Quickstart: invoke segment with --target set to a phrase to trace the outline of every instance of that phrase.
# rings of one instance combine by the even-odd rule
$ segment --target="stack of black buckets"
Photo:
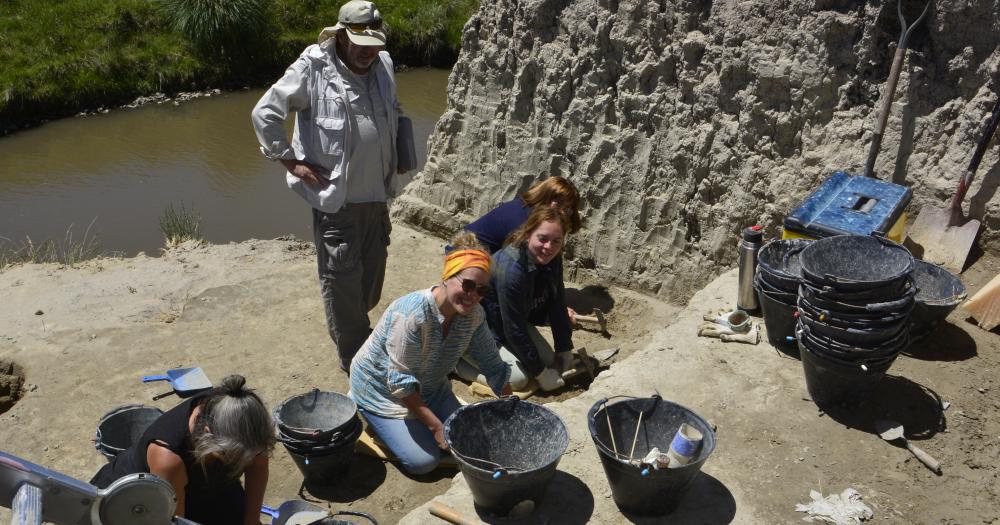
[[[315,390],[289,398],[275,408],[274,415],[277,428],[277,439],[283,444],[308,484],[327,485],[340,480],[349,468],[355,445],[363,429],[355,403],[345,394]]]
[[[894,242],[874,236],[845,235],[819,239],[805,246],[799,256],[801,280],[798,292],[795,334],[810,397],[819,405],[855,405],[870,396],[896,358],[909,345],[911,316],[916,289],[911,276],[915,261],[907,250]]]
[[[767,337],[773,346],[793,356],[798,356],[798,350],[795,343],[796,312],[799,287],[801,282],[799,258],[802,250],[813,241],[803,239],[775,240],[762,247],[758,254],[757,272],[754,283],[764,318]]]

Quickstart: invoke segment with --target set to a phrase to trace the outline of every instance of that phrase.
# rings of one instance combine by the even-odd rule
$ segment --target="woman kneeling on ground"
[[[454,248],[446,257],[441,283],[429,289],[413,292],[394,301],[386,310],[375,329],[353,360],[350,376],[352,396],[370,427],[399,459],[404,470],[411,474],[425,474],[436,468],[446,447],[442,424],[459,406],[447,376],[464,354],[481,363],[486,381],[498,395],[508,395],[512,392],[509,384],[510,368],[500,357],[485,319],[485,313],[479,302],[490,285],[490,257],[471,233],[462,233],[451,242]]]
[[[182,402],[155,420],[138,441],[99,470],[90,483],[104,489],[121,477],[136,473],[150,473],[167,481],[173,486],[177,500],[176,515],[205,525],[260,525],[260,510],[269,476],[269,455],[275,444],[274,422],[261,399],[251,390],[244,388],[245,380],[240,374],[224,377],[220,386]],[[245,491],[240,482],[240,476],[245,476]]]
[[[563,246],[565,232],[571,230],[568,217],[553,207],[536,207],[523,225],[511,234],[505,247],[493,256],[492,292],[482,300],[489,326],[500,349],[501,358],[512,365],[511,386],[516,390],[525,390],[531,378],[535,378],[543,390],[554,390],[565,385],[560,373],[572,362],[572,327],[565,301],[562,261],[558,256]],[[459,363],[456,371],[463,379],[482,382],[481,368],[473,356]],[[550,324],[555,350],[543,338],[535,326]]]

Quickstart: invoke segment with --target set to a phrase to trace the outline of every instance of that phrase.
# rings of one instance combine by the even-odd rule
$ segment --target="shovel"
[[[156,395],[152,399],[157,400],[176,393],[180,398],[186,398],[211,388],[213,386],[203,371],[200,367],[167,370],[165,374],[145,376],[142,377],[142,382],[167,381],[171,383],[173,390]]]
[[[974,242],[980,226],[980,221],[963,217],[962,202],[971,184],[973,177],[996,130],[1000,121],[1000,93],[998,99],[968,167],[959,181],[958,186],[949,206],[944,209],[926,204],[919,213],[908,235],[913,244],[920,246],[923,250],[921,258],[925,261],[940,265],[953,273],[958,274],[963,270],[967,256]]]
[[[904,435],[904,428],[900,423],[889,420],[877,420],[875,423],[876,430],[882,439],[888,441],[893,441],[902,439],[907,449],[918,459],[931,470],[935,473],[941,475],[941,470],[940,463],[924,451],[916,446],[908,442]]]
[[[897,0],[897,11],[902,29],[883,96],[879,114],[864,171],[864,175],[868,177],[875,177],[874,170],[874,164],[879,152],[892,101],[899,77],[907,48],[907,44],[910,34],[920,23],[928,13],[932,0],[929,0],[920,16],[913,24],[908,26],[902,12],[902,6],[903,0]]]

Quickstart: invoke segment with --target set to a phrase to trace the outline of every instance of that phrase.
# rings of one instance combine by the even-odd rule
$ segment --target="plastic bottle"
[[[753,283],[757,265],[757,256],[763,240],[763,233],[760,224],[744,229],[738,246],[739,254],[739,274],[738,287],[737,308],[749,312],[757,312],[759,308],[759,303]]]

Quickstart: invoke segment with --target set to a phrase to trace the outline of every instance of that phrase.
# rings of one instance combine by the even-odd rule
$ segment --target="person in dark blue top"
[[[536,379],[543,390],[553,390],[563,386],[562,369],[571,362],[572,328],[566,305],[561,252],[566,232],[571,228],[570,219],[556,208],[547,206],[536,206],[526,221],[510,235],[507,245],[493,255],[492,290],[482,301],[489,327],[500,349],[501,358],[513,365],[509,384],[515,390],[524,390],[531,379]],[[466,357],[456,366],[456,373],[464,380],[484,382],[474,361]],[[548,324],[551,328],[554,345],[550,346],[535,327]]]
[[[579,230],[581,222],[579,214],[580,198],[577,190],[572,183],[563,177],[553,176],[535,184],[520,196],[499,206],[468,225],[465,229],[475,234],[478,240],[493,254],[500,250],[508,236],[525,222],[533,209],[538,206],[552,206],[562,211],[569,219],[569,228],[567,234],[575,233]]]

